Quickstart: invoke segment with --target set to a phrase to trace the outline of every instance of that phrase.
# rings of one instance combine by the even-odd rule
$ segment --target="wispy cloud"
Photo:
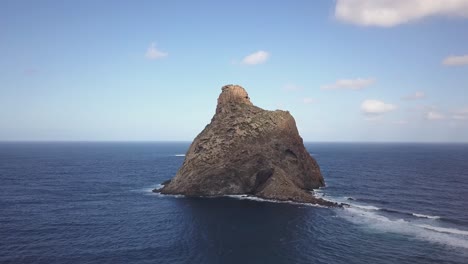
[[[462,115],[454,114],[456,115],[452,115],[452,119],[459,120],[467,120],[468,118],[468,116],[466,115]]]
[[[460,109],[456,110],[451,113],[451,118],[457,120],[468,120],[468,107],[467,107]]]
[[[415,100],[422,99],[426,97],[425,93],[420,91],[417,91],[417,92],[403,96],[402,99],[403,100]]]
[[[441,120],[446,118],[445,115],[437,111],[433,110],[428,112],[427,112],[425,117],[426,117],[427,120]]]
[[[337,0],[335,8],[335,17],[340,20],[346,22],[363,26],[371,26],[390,27],[419,20],[431,16],[445,16],[468,17],[468,1],[464,0],[376,0]]]
[[[306,98],[302,98],[304,99],[302,100],[304,104],[311,104],[316,102],[316,100],[312,98],[308,97],[304,97]]]
[[[391,122],[396,125],[404,125],[408,124],[408,121],[406,120],[399,120]]]
[[[326,90],[344,89],[355,90],[360,90],[365,88],[375,83],[375,79],[373,78],[358,78],[354,79],[342,79],[338,80],[334,83],[321,86],[321,89]]]
[[[303,90],[303,87],[292,83],[288,83],[283,86],[283,89],[287,91],[298,91]]]
[[[461,55],[459,56],[449,56],[445,58],[442,62],[443,65],[448,66],[459,66],[468,65],[468,55]]]
[[[398,108],[397,107],[397,106],[392,104],[383,102],[383,101],[373,99],[369,99],[364,101],[363,101],[361,105],[361,109],[362,113],[368,116],[375,117],[380,116],[388,112],[390,112]]]
[[[265,51],[261,50],[260,50],[244,57],[242,61],[242,64],[251,65],[255,65],[264,63],[269,59],[270,55],[271,54]]]
[[[160,51],[162,50],[157,49],[156,44],[154,41],[153,43],[151,43],[146,52],[145,56],[147,59],[154,60],[160,59],[168,56],[168,53],[166,52]]]

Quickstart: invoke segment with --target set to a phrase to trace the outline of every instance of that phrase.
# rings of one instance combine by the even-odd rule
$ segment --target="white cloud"
[[[431,16],[445,16],[468,17],[468,0],[337,0],[335,8],[335,17],[340,20],[351,23],[364,26],[371,26],[390,27],[422,19]]]
[[[452,114],[452,119],[459,120],[466,120],[468,119],[468,115],[466,115],[454,114],[453,116]]]
[[[268,52],[261,50],[247,56],[242,60],[242,64],[252,65],[261,64],[266,62],[270,56],[270,55]]]
[[[377,116],[394,110],[398,107],[397,106],[392,104],[386,103],[382,101],[373,99],[370,99],[363,101],[361,105],[361,109],[364,114],[371,116]]]
[[[466,107],[452,112],[451,118],[457,120],[468,120],[468,107]]]
[[[146,52],[145,56],[147,59],[154,60],[166,57],[168,56],[168,53],[162,51],[157,49],[156,47],[156,43],[153,42],[148,48]]]
[[[394,121],[393,124],[398,125],[404,125],[408,124],[408,121],[406,120],[396,120],[398,121]]]
[[[363,89],[372,84],[376,82],[374,78],[357,78],[355,79],[341,79],[336,81],[335,83],[321,86],[321,89],[326,90],[342,89],[359,90]]]
[[[382,115],[366,115],[365,118],[365,120],[373,122],[377,122],[382,120]]]
[[[430,111],[426,113],[426,119],[429,120],[440,120],[445,119],[445,115],[439,112],[435,111]]]
[[[287,91],[299,91],[303,89],[303,87],[301,86],[296,85],[291,83],[284,85],[283,89]]]
[[[425,96],[426,96],[424,92],[418,91],[416,92],[402,97],[403,100],[416,100],[425,98]]]
[[[306,104],[311,104],[317,102],[312,98],[311,98],[305,97],[307,98],[303,98],[303,103]]]
[[[460,56],[450,56],[445,58],[442,62],[443,65],[448,66],[459,66],[468,65],[468,55],[462,55]]]

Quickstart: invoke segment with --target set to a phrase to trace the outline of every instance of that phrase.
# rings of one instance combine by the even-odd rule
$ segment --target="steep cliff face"
[[[294,118],[287,111],[267,111],[253,105],[250,100],[247,93],[241,86],[233,85],[227,85],[222,88],[222,92],[218,99],[216,113],[209,124],[205,128],[195,139],[186,154],[184,163],[174,178],[159,191],[164,194],[183,194],[189,196],[216,196],[238,194],[248,194],[268,199],[285,200],[331,205],[331,203],[316,198],[311,194],[312,189],[324,186],[324,181],[318,165],[305,148],[297,130]]]

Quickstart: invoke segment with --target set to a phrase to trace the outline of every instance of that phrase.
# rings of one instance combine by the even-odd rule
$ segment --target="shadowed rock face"
[[[164,194],[183,194],[189,196],[215,196],[239,194],[248,194],[267,199],[284,200],[332,205],[333,204],[314,197],[310,191],[325,184],[318,165],[305,148],[297,130],[294,118],[286,111],[267,111],[253,105],[250,100],[247,93],[241,86],[233,85],[227,85],[222,88],[222,92],[218,99],[216,113],[209,124],[205,128],[195,139],[186,154],[184,163],[173,179],[158,191]]]

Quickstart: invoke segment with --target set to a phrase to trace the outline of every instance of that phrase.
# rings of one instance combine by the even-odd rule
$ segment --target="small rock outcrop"
[[[317,163],[310,155],[306,149],[296,127],[295,121],[289,112],[280,110],[272,111],[267,111],[253,105],[246,91],[239,85],[227,85],[222,88],[222,92],[219,97],[216,112],[210,123],[205,128],[195,139],[186,154],[184,163],[174,178],[164,185],[163,189],[157,190],[163,194],[182,194],[188,196],[216,196],[242,194],[246,194],[268,199],[333,205],[333,203],[314,197],[312,193],[313,189],[324,186],[324,181]]]

